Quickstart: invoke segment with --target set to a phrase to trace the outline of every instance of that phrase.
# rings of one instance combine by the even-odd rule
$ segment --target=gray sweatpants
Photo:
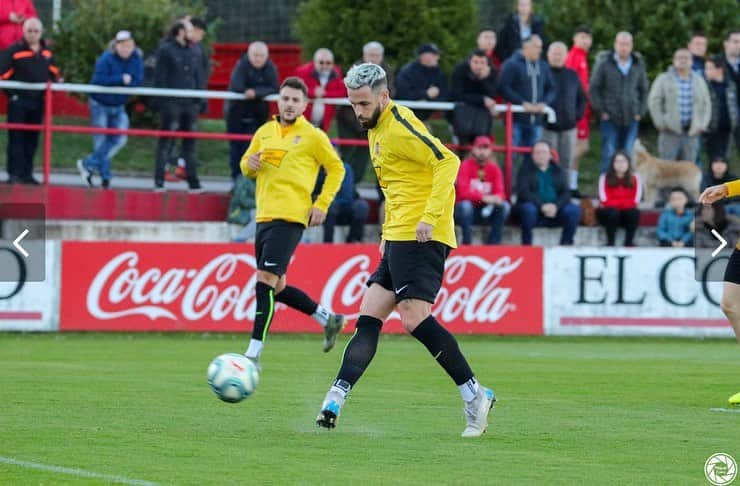
[[[568,172],[572,165],[577,137],[577,128],[563,131],[553,131],[546,129],[543,130],[542,138],[550,144],[553,149],[557,151],[561,168]]]
[[[658,146],[659,158],[674,161],[678,160],[685,161],[695,161],[697,156],[699,136],[690,136],[686,133],[678,134],[667,131],[660,131],[658,138]]]

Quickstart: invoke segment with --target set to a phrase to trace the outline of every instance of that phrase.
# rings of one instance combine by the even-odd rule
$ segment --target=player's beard
[[[380,104],[378,104],[370,119],[365,120],[358,118],[359,123],[363,128],[367,130],[375,128],[376,125],[381,114]]]

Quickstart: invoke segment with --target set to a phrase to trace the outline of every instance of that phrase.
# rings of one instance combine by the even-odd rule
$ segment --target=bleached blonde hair
[[[360,89],[365,86],[369,86],[374,91],[378,91],[383,88],[387,88],[387,76],[383,68],[378,65],[371,63],[364,63],[354,66],[348,71],[344,79],[344,83],[347,89]]]

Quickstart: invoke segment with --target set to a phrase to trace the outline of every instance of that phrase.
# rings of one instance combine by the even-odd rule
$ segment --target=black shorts
[[[432,241],[421,243],[414,241],[387,241],[385,245],[384,254],[377,268],[368,281],[367,286],[376,283],[386,289],[394,292],[396,303],[406,299],[417,299],[426,301],[433,304],[441,286],[445,265],[445,261],[451,250],[448,246],[440,242]]]
[[[286,273],[288,265],[298,244],[301,239],[304,229],[302,224],[284,221],[271,221],[263,223],[258,223],[256,227],[255,246],[255,252],[258,269],[272,273],[280,277]]]
[[[724,277],[724,281],[740,285],[740,249],[735,248],[733,252],[730,257],[725,273]]]

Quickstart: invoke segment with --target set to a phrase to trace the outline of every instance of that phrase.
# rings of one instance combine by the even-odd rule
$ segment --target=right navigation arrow
[[[727,240],[724,239],[720,233],[715,230],[717,229],[712,229],[711,232],[720,242],[720,246],[715,249],[710,256],[714,257],[724,249],[727,245]]]

